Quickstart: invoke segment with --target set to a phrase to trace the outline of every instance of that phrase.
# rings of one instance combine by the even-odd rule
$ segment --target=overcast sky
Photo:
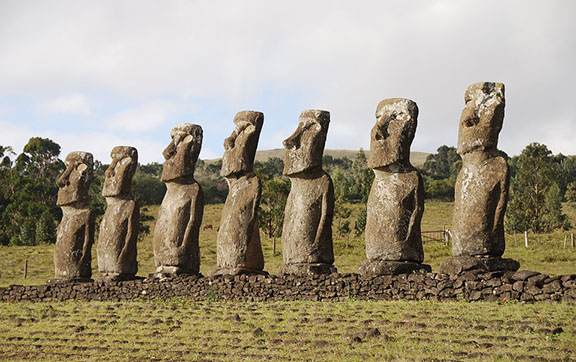
[[[506,85],[506,114],[499,147],[510,155],[517,154],[530,142],[544,143],[555,153],[576,154],[576,1],[485,1],[152,1],[50,1],[0,0],[0,146],[12,145],[18,153],[31,136],[48,137],[62,146],[62,158],[69,152],[79,150],[92,152],[96,158],[108,164],[110,150],[117,145],[133,145],[139,149],[141,163],[163,161],[161,153],[170,140],[170,128],[181,122],[199,123],[205,131],[201,158],[217,158],[223,153],[223,140],[232,132],[235,112],[242,110],[259,110],[266,114],[259,149],[282,148],[281,141],[296,129],[299,113],[305,109],[323,109],[332,112],[326,148],[335,149],[369,148],[369,132],[375,121],[375,107],[382,98],[407,97],[417,102],[421,113],[412,151],[433,152],[442,144],[455,145],[466,86],[479,81],[499,81]]]

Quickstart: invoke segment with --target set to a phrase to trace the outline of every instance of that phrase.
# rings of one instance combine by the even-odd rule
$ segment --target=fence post
[[[575,242],[574,233],[571,233],[571,247],[574,248],[575,246]]]
[[[448,229],[444,228],[444,236],[445,244],[447,247],[450,241],[450,231]]]
[[[25,259],[24,272],[24,279],[27,279],[28,267],[28,261],[29,260]]]
[[[276,254],[276,237],[273,237],[273,256],[277,255]]]
[[[529,246],[528,230],[527,232],[526,230],[524,234],[525,240],[525,247],[528,248]]]
[[[563,248],[565,249],[567,246],[567,234],[564,235]]]

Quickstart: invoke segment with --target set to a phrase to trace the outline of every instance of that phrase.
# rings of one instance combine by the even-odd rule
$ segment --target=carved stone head
[[[395,164],[409,164],[410,151],[410,147],[414,138],[417,125],[418,109],[416,103],[408,99],[396,98],[382,100],[378,105],[376,112],[376,123],[372,129],[371,134],[371,150],[368,159],[368,166],[371,168],[379,168],[389,166]]]
[[[203,137],[203,132],[201,126],[188,123],[183,123],[174,127],[171,132],[172,141],[163,152],[165,160],[161,180],[165,182],[175,181],[187,178],[193,178],[196,164],[201,148]]]
[[[66,169],[56,182],[59,188],[57,202],[57,206],[63,206],[75,203],[88,203],[89,199],[89,189],[93,179],[93,154],[86,152],[70,152],[65,159]]]
[[[321,166],[330,118],[330,112],[321,110],[306,110],[301,113],[298,126],[296,130],[290,137],[282,142],[287,151],[285,156],[284,175],[289,176],[296,175]]]
[[[105,173],[105,179],[102,194],[105,197],[112,197],[122,195],[128,195],[130,192],[130,187],[132,178],[136,170],[138,159],[138,153],[136,148],[128,146],[118,146],[113,148],[110,155],[112,159],[112,161]]]
[[[498,136],[503,124],[505,102],[504,87],[503,83],[481,82],[469,86],[465,94],[465,106],[462,112],[459,129],[458,152],[461,155],[475,151],[497,150]]]
[[[225,151],[222,162],[221,176],[226,177],[242,174],[253,171],[253,165],[259,138],[261,130],[263,125],[264,117],[263,113],[252,111],[242,111],[237,113],[234,119],[234,123],[236,126],[229,138],[226,138],[224,144]]]

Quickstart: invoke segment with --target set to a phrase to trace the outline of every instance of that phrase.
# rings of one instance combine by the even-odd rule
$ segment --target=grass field
[[[242,303],[212,302],[193,303],[185,299],[157,300],[140,299],[134,302],[119,303],[115,302],[0,303],[0,360],[157,361],[183,360],[228,361],[289,360],[312,361],[421,360],[567,361],[576,359],[576,307],[564,303],[550,304],[492,303],[381,301]],[[543,235],[526,250],[520,237],[515,247],[513,236],[508,236],[507,256],[521,261],[523,269],[530,269],[552,274],[576,274],[576,250],[562,247],[563,233]],[[53,244],[31,247],[0,247],[0,285],[19,284],[41,284],[53,274]],[[216,266],[216,232],[222,205],[206,205],[204,224],[214,224],[214,229],[201,232],[202,271],[205,275]],[[341,272],[354,272],[364,257],[364,246],[361,238],[343,238],[335,237],[336,265]],[[450,228],[453,204],[445,202],[427,202],[422,227],[423,231]],[[437,269],[441,260],[450,256],[450,248],[439,241],[424,243],[427,262]],[[152,235],[139,242],[140,276],[153,271]],[[276,256],[272,255],[272,241],[263,237],[263,245],[268,271],[274,273],[282,263],[280,242]],[[23,280],[22,273],[25,258],[29,263],[29,279]],[[567,205],[566,210],[574,220],[576,210]],[[353,205],[353,219],[359,211],[359,205]],[[152,207],[147,212],[155,216],[158,207]]]
[[[563,247],[564,234],[559,231],[554,233],[541,235],[539,243],[533,235],[528,249],[524,247],[523,235],[517,235],[516,246],[513,235],[507,235],[507,248],[504,256],[520,261],[522,269],[534,270],[552,275],[576,274],[576,249]],[[0,247],[0,287],[12,284],[42,284],[53,275],[53,244],[28,247]],[[216,267],[216,239],[222,205],[206,205],[203,225],[214,225],[212,230],[201,231],[201,271],[205,276]],[[340,237],[334,232],[335,264],[340,272],[357,272],[358,265],[365,259],[363,238],[354,236]],[[425,207],[426,208],[422,223],[422,231],[441,230],[451,226],[453,204],[449,202],[427,201]],[[139,242],[138,249],[139,275],[145,276],[154,271],[152,244],[152,233]],[[437,270],[442,260],[451,256],[451,248],[440,242],[425,242],[424,246],[425,254],[425,262],[431,265],[433,270]],[[273,242],[262,234],[262,242],[266,265],[265,269],[274,274],[282,263],[280,239],[277,243],[276,255],[273,255]],[[565,204],[565,210],[576,226],[576,207]],[[93,246],[93,275],[97,277],[96,246]],[[351,205],[353,212],[350,220],[352,224],[360,209],[361,205]],[[24,261],[28,259],[28,279],[23,279]],[[157,207],[150,207],[146,212],[155,217],[157,211]],[[152,231],[154,222],[150,222]]]
[[[487,360],[524,361],[570,360],[576,357],[576,308],[563,304],[538,304],[534,305],[485,303],[431,302],[309,302],[237,303],[216,302],[191,303],[181,299],[165,301],[143,301],[124,303],[100,302],[80,302],[24,304],[0,303],[0,360],[108,360],[112,361],[199,360],[288,360],[311,361],[415,360]]]

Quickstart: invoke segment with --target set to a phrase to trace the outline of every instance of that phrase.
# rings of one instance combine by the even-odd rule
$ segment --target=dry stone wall
[[[526,270],[515,272],[489,272],[471,271],[456,275],[429,273],[419,273],[396,275],[385,275],[369,278],[354,274],[294,275],[273,276],[257,275],[230,275],[208,278],[195,275],[180,275],[163,279],[154,278],[123,281],[65,282],[36,286],[12,286],[0,288],[0,302],[18,302],[22,301],[43,302],[74,300],[99,301],[126,301],[140,299],[156,299],[183,298],[193,301],[285,301],[303,300],[326,301],[367,300],[392,300],[477,301],[564,302],[576,304],[576,275],[550,276]]]

